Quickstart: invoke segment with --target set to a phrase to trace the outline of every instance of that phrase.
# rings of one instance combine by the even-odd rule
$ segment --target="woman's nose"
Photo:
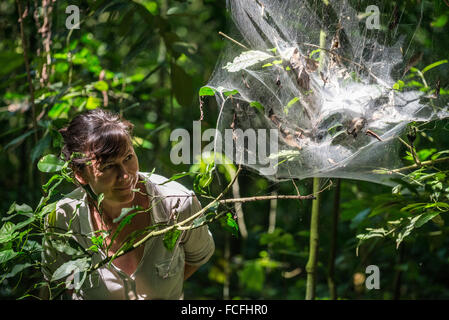
[[[124,179],[122,180],[126,180],[129,179],[130,175],[128,171],[124,165],[120,165],[119,168],[119,178]]]

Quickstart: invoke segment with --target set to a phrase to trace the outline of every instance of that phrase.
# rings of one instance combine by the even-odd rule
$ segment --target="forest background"
[[[212,174],[208,165],[174,165],[170,160],[170,133],[177,128],[185,128],[191,132],[194,120],[202,119],[202,130],[215,127],[219,109],[213,97],[199,97],[200,88],[207,83],[226,40],[218,32],[227,30],[226,1],[202,0],[180,1],[169,0],[25,1],[3,0],[0,4],[0,167],[1,195],[0,208],[0,257],[1,268],[0,299],[13,299],[37,295],[42,277],[36,264],[29,263],[30,256],[39,254],[39,237],[19,238],[25,236],[5,227],[7,221],[17,226],[25,220],[22,214],[12,216],[14,204],[26,204],[34,210],[45,193],[43,187],[52,175],[39,171],[38,160],[49,154],[59,154],[62,140],[57,131],[79,111],[101,107],[118,112],[135,124],[135,147],[139,157],[141,171],[154,172],[170,177],[177,173],[192,172],[178,180],[191,189],[202,188],[212,195],[220,194],[235,172],[235,167],[218,166]],[[449,191],[448,162],[441,161],[449,149],[449,120],[414,125],[417,130],[407,137],[415,142],[418,164],[406,146],[401,150],[405,165],[413,166],[405,173],[417,184],[398,181],[394,188],[356,180],[320,179],[321,190],[332,185],[320,194],[320,235],[316,276],[316,299],[449,299],[449,246],[448,231]],[[209,262],[185,283],[185,299],[305,299],[307,283],[306,265],[309,257],[310,217],[312,200],[273,200],[243,203],[242,207],[229,206],[230,212],[245,216],[238,229],[232,227],[232,220],[221,220],[209,224],[216,243],[216,252]],[[405,0],[388,2],[389,14],[395,10],[402,12],[400,27],[404,33],[413,34],[414,49],[405,59],[410,77],[399,87],[414,87],[433,94],[449,94],[449,50],[449,5],[444,1]],[[243,170],[228,197],[312,193],[312,180],[273,182],[249,170]],[[380,289],[366,289],[366,267],[370,265],[378,266],[380,273]],[[80,10],[81,28],[68,30],[66,7],[75,4]],[[73,189],[73,185],[65,182],[60,185],[52,201]],[[199,198],[204,206],[210,201],[206,198]],[[428,68],[438,61],[443,61],[436,67]],[[362,1],[367,6],[376,1]]]

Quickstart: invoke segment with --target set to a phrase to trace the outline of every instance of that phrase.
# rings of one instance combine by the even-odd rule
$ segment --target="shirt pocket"
[[[174,253],[171,257],[160,262],[155,264],[155,266],[158,276],[164,279],[167,278],[173,277],[179,275],[184,269],[184,255],[182,250],[178,250],[180,251]]]

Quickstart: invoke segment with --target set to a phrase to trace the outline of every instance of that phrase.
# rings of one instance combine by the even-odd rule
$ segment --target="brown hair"
[[[80,114],[73,118],[68,126],[59,130],[64,140],[64,145],[62,149],[62,153],[66,161],[71,160],[71,167],[75,170],[79,170],[83,168],[88,161],[95,159],[101,162],[105,161],[109,158],[124,155],[128,150],[128,145],[131,141],[132,136],[133,124],[122,118],[117,114],[98,108]]]

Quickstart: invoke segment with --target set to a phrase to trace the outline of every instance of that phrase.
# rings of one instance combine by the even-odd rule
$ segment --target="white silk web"
[[[220,110],[217,126],[219,133],[227,129],[276,129],[278,133],[279,149],[268,156],[276,170],[271,174],[263,173],[267,163],[242,163],[274,180],[314,177],[337,177],[364,180],[388,184],[393,175],[384,173],[401,166],[398,137],[410,122],[423,122],[447,117],[447,99],[431,97],[431,93],[403,87],[405,78],[410,75],[410,66],[403,61],[413,50],[412,42],[414,35],[400,34],[399,27],[402,13],[396,9],[392,11],[377,1],[380,24],[376,26],[376,10],[371,16],[366,13],[368,4],[364,1],[280,0],[228,0],[227,7],[233,22],[227,44],[207,85],[214,90]],[[250,141],[241,147],[245,159],[251,156]],[[266,139],[266,151],[271,141]]]

